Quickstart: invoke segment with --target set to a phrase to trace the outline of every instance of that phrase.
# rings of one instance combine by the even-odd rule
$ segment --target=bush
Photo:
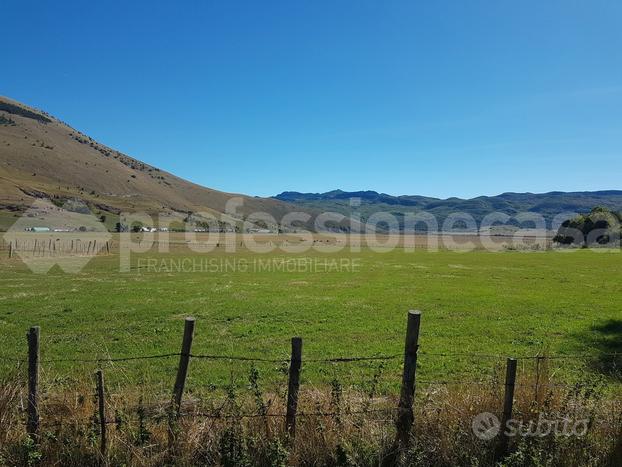
[[[581,215],[563,222],[553,240],[555,242],[562,245],[573,245],[585,247],[596,245],[609,245],[619,243],[621,235],[621,219],[619,213],[615,213],[604,207],[594,207],[588,215]]]

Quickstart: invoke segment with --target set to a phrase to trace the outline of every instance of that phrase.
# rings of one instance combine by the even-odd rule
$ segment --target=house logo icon
[[[4,240],[8,244],[11,256],[18,257],[35,273],[44,274],[48,272],[55,266],[59,266],[61,270],[67,273],[78,273],[96,256],[107,248],[111,235],[98,217],[94,215],[84,202],[77,200],[69,200],[57,204],[45,199],[37,199],[19,218],[4,235]]]

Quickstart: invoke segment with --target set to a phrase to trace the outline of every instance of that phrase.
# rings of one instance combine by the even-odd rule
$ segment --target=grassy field
[[[32,325],[42,326],[42,360],[118,357],[178,352],[185,315],[198,318],[193,353],[247,356],[287,361],[291,336],[303,336],[305,360],[347,356],[398,355],[402,352],[407,309],[422,310],[420,380],[449,380],[464,381],[486,379],[498,374],[504,355],[587,354],[587,358],[550,360],[557,379],[570,381],[587,376],[605,378],[608,362],[599,353],[622,351],[622,265],[619,252],[452,252],[448,251],[407,253],[400,249],[379,254],[365,249],[361,253],[255,254],[243,250],[231,255],[217,249],[207,255],[176,249],[170,255],[151,252],[133,256],[131,272],[120,273],[118,255],[97,257],[80,274],[65,274],[56,268],[46,275],[34,274],[18,259],[0,259],[0,329],[3,357],[24,358],[26,351],[25,331]],[[170,391],[177,362],[171,358],[104,364],[110,384],[129,385],[148,383],[151,390]],[[213,390],[231,383],[245,387],[251,363],[193,359],[188,382],[189,391]],[[326,364],[311,362],[304,364],[303,384],[322,385],[338,379],[351,386],[364,386],[378,370],[379,362]],[[50,385],[67,385],[93,371],[97,364],[61,361],[43,363],[43,381]],[[256,363],[265,384],[285,384],[285,364]],[[400,358],[385,362],[381,379],[384,388],[394,390],[399,386]],[[314,262],[306,270],[286,271],[276,265],[293,258]],[[497,354],[500,358],[432,354]],[[2,372],[16,365],[4,360]],[[178,265],[197,271],[175,272]],[[257,271],[258,261],[263,261],[263,270]],[[532,363],[526,359],[521,369]]]

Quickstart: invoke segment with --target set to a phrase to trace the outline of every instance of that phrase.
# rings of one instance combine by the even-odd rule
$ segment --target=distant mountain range
[[[340,190],[335,190],[324,193],[304,193],[288,191],[275,196],[275,199],[296,204],[302,208],[337,212],[347,215],[357,211],[363,220],[376,212],[388,212],[394,215],[401,223],[405,214],[424,211],[435,215],[441,225],[449,214],[459,212],[467,213],[473,216],[478,223],[487,215],[493,212],[500,212],[513,216],[521,212],[532,212],[540,214],[546,219],[548,228],[554,217],[562,213],[586,213],[596,206],[603,206],[615,211],[622,211],[622,190],[614,190],[587,192],[552,192],[539,194],[527,193],[505,193],[495,196],[482,196],[470,199],[453,198],[443,199],[414,195],[405,195],[395,196],[374,191],[364,191],[348,192]],[[360,198],[360,206],[352,206],[351,199]],[[516,219],[508,223],[517,225]]]

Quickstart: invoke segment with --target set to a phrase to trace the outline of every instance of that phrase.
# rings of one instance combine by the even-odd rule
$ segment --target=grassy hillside
[[[188,211],[218,214],[224,212],[226,202],[234,195],[196,185],[99,143],[88,136],[47,114],[4,97],[0,97],[0,212],[4,225],[9,224],[14,213],[22,211],[38,198],[52,198],[58,201],[77,198],[86,201],[93,209],[113,215],[121,211],[135,210],[157,213],[164,212],[184,217]],[[242,215],[257,211],[268,212],[278,219],[293,208],[287,203],[272,199],[243,196],[244,204],[239,210]]]

